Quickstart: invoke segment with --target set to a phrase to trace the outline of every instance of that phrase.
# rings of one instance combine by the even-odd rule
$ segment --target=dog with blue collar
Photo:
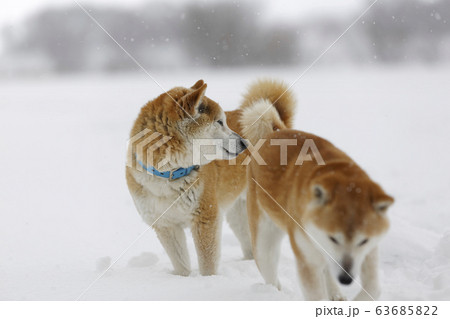
[[[245,130],[244,137],[248,138],[263,126],[284,128],[283,123],[292,121],[294,101],[286,85],[274,81],[258,82],[250,89],[240,108],[229,112],[224,112],[217,102],[205,96],[207,85],[200,79],[191,88],[177,87],[162,94],[142,107],[130,133],[126,172],[127,185],[137,210],[144,221],[155,230],[158,238],[172,262],[175,274],[185,276],[191,274],[191,266],[184,228],[190,228],[196,249],[200,275],[216,275],[220,261],[221,225],[224,213],[231,228],[240,242],[245,259],[253,258],[246,208],[247,165],[243,164],[249,155],[246,141],[241,137]],[[196,140],[215,141],[213,146],[200,147],[200,162],[194,161],[195,145]],[[152,148],[152,162],[140,154]],[[172,169],[159,170],[155,164],[159,163],[168,160],[164,166]],[[160,139],[167,137],[163,144],[150,137],[156,132]],[[204,156],[209,150],[216,150],[208,156]],[[151,148],[144,145],[149,140]],[[257,101],[263,101],[255,107]],[[155,149],[155,145],[161,145]]]

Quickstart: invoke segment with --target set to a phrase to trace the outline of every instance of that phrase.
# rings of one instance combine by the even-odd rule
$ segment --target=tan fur
[[[271,102],[276,110],[284,126],[291,128],[294,120],[296,103],[295,98],[284,82],[271,79],[260,79],[251,85],[248,90],[244,95],[244,100],[241,105],[241,109],[245,109],[254,105],[258,100],[267,100]]]
[[[176,274],[187,275],[191,272],[184,231],[184,227],[190,227],[196,247],[201,275],[211,275],[217,273],[218,262],[220,253],[220,234],[222,213],[231,209],[234,214],[228,214],[230,225],[240,241],[245,258],[252,258],[247,216],[245,210],[245,196],[243,196],[247,183],[246,168],[242,163],[249,153],[246,149],[234,159],[224,160],[218,159],[201,166],[197,171],[193,171],[188,176],[172,181],[150,174],[138,163],[137,159],[148,166],[154,166],[160,171],[166,171],[193,165],[193,139],[211,138],[212,132],[235,135],[232,131],[243,134],[240,121],[243,115],[241,109],[226,113],[226,122],[224,113],[217,103],[205,96],[206,85],[201,79],[190,88],[177,87],[148,102],[141,110],[131,130],[126,175],[128,187],[139,213],[147,224],[152,225],[173,264]],[[225,125],[218,126],[221,120],[225,121]],[[253,116],[252,112],[246,111],[248,116]],[[165,161],[169,154],[171,159]],[[271,98],[277,97],[272,93]]]
[[[254,83],[250,86],[248,91],[244,96],[244,100],[241,106],[242,114],[240,121],[243,134],[254,146],[260,138],[264,137],[264,135],[280,129],[291,128],[293,123],[295,106],[295,100],[285,84],[282,81],[268,80],[260,80]]]
[[[157,148],[153,153],[153,163],[149,163],[147,157],[147,149],[158,141],[154,140],[146,144],[141,155],[142,161],[153,165],[159,162],[166,154],[169,147],[173,153],[182,153],[186,151],[186,139],[193,135],[207,123],[217,120],[219,114],[222,110],[218,104],[204,95],[207,86],[201,79],[191,88],[177,87],[161,95],[155,99],[147,103],[141,110],[132,128],[130,135],[132,137],[146,129],[152,132],[157,132],[165,136],[170,136],[171,140]],[[194,121],[198,123],[192,121],[187,125],[180,126],[185,121],[189,121],[191,117],[195,114],[195,106],[201,101],[206,105],[207,111],[204,115]],[[177,167],[183,166],[183,163],[178,163],[174,162],[172,166]],[[134,143],[135,146],[146,137],[144,137]],[[174,168],[169,165],[161,170]],[[133,162],[133,167],[135,166],[135,162]]]
[[[393,201],[353,160],[326,140],[312,134],[290,129],[283,129],[274,133],[269,130],[259,132],[259,138],[267,139],[258,152],[268,165],[259,165],[255,161],[251,162],[248,171],[249,180],[247,204],[254,256],[260,270],[267,283],[280,287],[276,275],[276,261],[268,260],[266,256],[275,256],[279,247],[272,241],[278,241],[280,237],[278,233],[287,233],[296,258],[304,295],[308,299],[326,299],[339,300],[343,298],[334,282],[327,266],[326,256],[319,245],[329,250],[345,251],[349,255],[353,253],[357,256],[368,256],[362,266],[362,275],[363,289],[356,299],[368,299],[373,295],[378,297],[379,291],[376,280],[376,268],[373,264],[376,260],[376,240],[388,230],[388,222],[385,210]],[[304,161],[302,165],[295,165],[305,140],[312,140],[317,147],[326,165],[322,166],[315,161]],[[270,139],[276,140],[285,139],[296,141],[297,146],[291,145],[287,147],[287,165],[281,165],[280,145],[271,145]],[[248,109],[259,100],[253,95],[246,104]],[[332,243],[330,238],[339,233],[340,244]],[[337,261],[341,266],[348,267],[350,273],[352,265],[344,265],[347,257]],[[369,239],[369,244],[358,246],[362,239]],[[317,188],[324,193],[318,193]]]
[[[384,193],[378,184],[374,183],[360,167],[344,153],[325,140],[311,134],[294,130],[284,130],[268,135],[266,139],[296,139],[298,146],[288,146],[288,162],[287,166],[279,165],[280,157],[279,146],[271,145],[269,141],[265,142],[259,153],[267,163],[269,167],[257,165],[254,161],[250,165],[251,175],[263,188],[270,190],[270,195],[282,206],[300,220],[307,219],[315,223],[320,223],[322,228],[331,234],[337,230],[344,230],[347,237],[351,238],[356,230],[363,232],[369,236],[377,235],[387,230],[388,224],[384,214],[375,213],[374,204],[380,201],[393,202],[392,198]],[[327,165],[321,167],[313,161],[306,161],[301,165],[294,165],[305,139],[313,139]],[[281,228],[297,227],[287,215],[279,209],[278,205],[261,190],[257,191],[258,202],[268,209],[268,213],[276,210],[277,214],[271,215]],[[313,200],[312,186],[318,184],[323,186],[328,194],[327,205],[318,205],[313,209],[307,211],[308,215],[304,215],[306,208]],[[285,191],[289,190],[287,197]]]
[[[190,263],[183,229],[190,226],[196,247],[201,275],[211,275],[217,272],[220,249],[220,234],[222,213],[231,209],[232,213],[228,214],[230,226],[240,240],[245,259],[252,257],[248,222],[245,210],[245,192],[247,185],[246,165],[241,165],[250,153],[246,149],[235,158],[230,160],[215,160],[201,167],[187,176],[177,180],[169,181],[145,172],[136,160],[137,158],[150,166],[156,166],[170,154],[170,160],[156,169],[164,171],[192,165],[192,139],[205,137],[205,132],[226,116],[217,103],[205,96],[206,84],[201,79],[190,88],[176,87],[144,105],[130,133],[132,142],[129,146],[126,173],[128,186],[137,208],[143,219],[154,228],[160,240],[171,260],[176,274],[185,275],[190,274]],[[262,130],[258,123],[244,131],[243,124],[260,116],[261,110],[249,110],[246,98],[241,108],[227,113],[223,131],[233,131],[246,137],[256,135],[258,130]],[[259,122],[268,122],[272,132],[285,125],[280,120],[280,114],[288,122],[292,122],[293,110],[292,100],[283,97],[276,103],[277,109],[272,108]],[[270,81],[263,81],[253,86],[253,93],[260,94],[264,89],[266,101],[275,102],[288,87],[280,83],[274,86],[267,85]],[[161,144],[161,136],[171,138]],[[148,137],[155,133],[161,134],[155,139]],[[149,131],[141,136],[138,134]],[[246,96],[251,99],[252,94]],[[202,105],[203,112],[199,112]]]

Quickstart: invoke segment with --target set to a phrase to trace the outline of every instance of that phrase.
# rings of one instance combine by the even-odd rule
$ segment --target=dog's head
[[[194,164],[202,165],[214,160],[228,160],[234,158],[246,149],[246,142],[238,134],[234,132],[228,127],[225,113],[218,103],[205,96],[207,85],[203,80],[199,80],[190,88],[184,90],[184,94],[178,99],[179,106],[183,108],[185,115],[184,119],[178,123],[180,130],[188,143],[193,146],[191,150]]]
[[[170,139],[157,150],[153,147],[154,152],[167,159],[167,153],[171,152],[169,161],[176,166],[202,165],[218,159],[228,160],[234,158],[246,149],[246,142],[228,127],[225,114],[221,107],[216,102],[205,96],[207,85],[203,80],[199,80],[191,88],[177,87],[172,89],[161,95],[143,107],[131,135],[149,129],[149,133],[156,132]],[[149,145],[153,145],[157,143],[152,140]]]
[[[362,264],[366,257],[377,245],[379,241],[388,229],[388,220],[386,214],[387,209],[394,202],[393,198],[386,194],[379,185],[374,182],[358,168],[347,167],[340,169],[336,167],[327,173],[313,178],[310,183],[309,205],[307,210],[308,218],[311,222],[306,228],[315,241],[326,251],[325,256],[328,260],[332,272],[341,284],[347,285],[351,283],[354,277],[358,276]]]

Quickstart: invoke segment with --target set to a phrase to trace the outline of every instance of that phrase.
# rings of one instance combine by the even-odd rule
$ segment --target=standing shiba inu
[[[378,280],[377,246],[380,239],[389,227],[385,211],[393,202],[393,198],[387,195],[351,158],[324,139],[304,132],[288,129],[273,132],[271,125],[280,120],[278,113],[269,101],[255,98],[249,103],[254,110],[253,116],[259,118],[259,129],[253,137],[252,143],[261,138],[266,139],[258,153],[267,165],[261,165],[255,161],[251,162],[248,169],[248,186],[247,205],[254,257],[258,267],[266,283],[281,287],[277,278],[277,269],[281,238],[287,233],[296,259],[298,272],[304,297],[308,300],[344,300],[336,281],[347,286],[360,272],[362,289],[355,300],[368,300],[379,297],[380,291]],[[313,154],[302,151],[304,144],[312,145]]]
[[[201,275],[211,275],[216,273],[220,254],[220,233],[223,212],[228,212],[227,219],[233,231],[240,241],[245,258],[252,258],[251,246],[245,200],[245,193],[247,182],[246,165],[241,165],[248,155],[245,141],[237,134],[242,132],[240,121],[245,110],[239,109],[225,114],[218,104],[205,96],[206,85],[201,79],[190,88],[175,88],[161,95],[143,107],[132,129],[126,172],[127,183],[137,209],[146,223],[152,226],[171,260],[176,274],[188,275],[191,270],[184,229],[190,226],[196,248]],[[283,92],[284,88],[276,85],[271,87],[275,98]]]
[[[232,204],[242,191],[242,187],[233,188],[233,180],[225,180],[223,176],[219,176],[218,165],[207,165],[209,161],[233,159],[246,149],[244,141],[228,127],[225,114],[218,104],[205,96],[206,84],[201,80],[190,88],[177,87],[161,95],[143,107],[131,131],[131,141],[128,152],[128,165],[126,169],[127,183],[137,209],[145,222],[152,226],[171,260],[176,274],[187,275],[191,272],[190,261],[185,239],[184,228],[190,226],[192,231],[198,256],[201,275],[211,275],[216,273],[219,256],[219,243],[221,219],[219,209],[223,206]],[[194,146],[195,140],[212,139],[212,144],[218,140],[224,143],[217,153],[209,154],[208,160],[203,156],[199,157],[201,162],[194,162],[195,152]],[[214,145],[206,145],[201,151],[207,148],[217,149]],[[234,141],[235,149],[230,148],[229,141]]]

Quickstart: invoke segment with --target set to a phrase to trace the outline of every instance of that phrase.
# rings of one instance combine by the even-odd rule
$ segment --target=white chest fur
[[[136,181],[144,187],[144,194],[132,194],[136,206],[141,216],[147,224],[151,225],[158,219],[158,226],[162,227],[177,224],[183,227],[188,227],[192,219],[193,213],[198,207],[198,201],[203,189],[201,182],[197,178],[197,172],[192,172],[189,176],[176,180],[170,181],[167,179],[151,175],[145,172],[141,172],[134,170],[132,174]]]

